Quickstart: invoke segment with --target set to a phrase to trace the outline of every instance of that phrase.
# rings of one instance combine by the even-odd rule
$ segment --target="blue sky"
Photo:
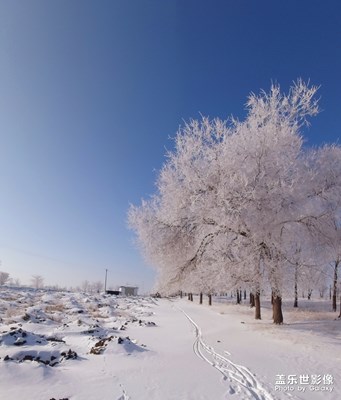
[[[271,82],[278,82],[284,91],[299,77],[321,86],[320,92],[322,113],[313,120],[311,128],[304,133],[308,145],[339,141],[341,121],[340,104],[341,82],[341,6],[339,1],[216,0],[212,1],[188,0],[34,1],[0,0],[0,259],[2,263],[0,268],[27,285],[32,275],[41,274],[48,285],[77,286],[84,280],[95,281],[103,279],[107,267],[109,285],[134,283],[146,290],[152,286],[154,273],[133,245],[133,234],[126,227],[126,214],[130,203],[136,204],[154,192],[157,172],[163,164],[165,151],[172,148],[171,140],[182,121],[205,115],[226,118],[232,114],[242,119],[245,114],[244,104],[249,93],[269,89]]]

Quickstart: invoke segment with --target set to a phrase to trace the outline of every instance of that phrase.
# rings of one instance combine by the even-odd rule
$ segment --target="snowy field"
[[[341,399],[341,321],[330,311],[330,303],[323,300],[301,301],[299,310],[293,310],[291,302],[284,305],[285,325],[279,326],[272,325],[270,305],[266,303],[262,310],[262,321],[254,321],[252,310],[246,305],[233,305],[225,300],[215,299],[214,306],[200,305],[196,296],[193,303],[185,299],[117,298],[110,296],[41,291],[18,290],[2,288],[0,292],[0,399],[51,400],[187,400],[254,399],[259,400],[282,399]]]

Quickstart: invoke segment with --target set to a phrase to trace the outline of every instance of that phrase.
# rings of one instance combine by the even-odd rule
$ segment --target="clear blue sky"
[[[164,160],[165,148],[172,148],[171,140],[183,120],[199,117],[199,113],[226,118],[232,114],[241,118],[245,115],[244,104],[249,93],[269,88],[272,80],[279,83],[284,91],[299,77],[321,86],[320,90],[322,113],[312,121],[312,127],[304,132],[308,145],[339,141],[341,121],[340,103],[341,85],[341,3],[337,0],[323,1],[305,0],[248,0],[152,0],[69,1],[0,0],[0,259],[2,263],[0,268],[27,285],[32,275],[41,274],[49,285],[75,286],[86,280],[93,281],[102,280],[107,267],[109,285],[134,283],[148,290],[153,284],[154,272],[145,263],[133,244],[133,234],[126,227],[126,213],[130,203],[137,203],[155,191],[154,181]]]

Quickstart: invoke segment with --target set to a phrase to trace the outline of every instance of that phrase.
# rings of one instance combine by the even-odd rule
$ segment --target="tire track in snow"
[[[230,382],[229,395],[237,394],[239,400],[241,395],[245,396],[244,398],[259,400],[275,400],[272,394],[269,393],[255,377],[249,369],[244,366],[236,364],[225,356],[231,356],[226,350],[224,356],[216,352],[213,347],[207,345],[203,339],[201,329],[189,315],[179,307],[173,306],[183,313],[195,329],[195,334],[196,338],[193,346],[193,350],[197,357],[209,364],[216,369],[223,375],[223,379]],[[288,398],[293,398],[292,396],[288,396]]]

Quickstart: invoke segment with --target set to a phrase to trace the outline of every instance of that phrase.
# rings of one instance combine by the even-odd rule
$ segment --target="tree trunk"
[[[238,289],[237,292],[237,304],[240,304],[240,293]]]
[[[255,318],[256,320],[260,320],[261,318],[261,314],[260,297],[260,292],[261,291],[257,290],[254,297],[255,307]]]
[[[308,297],[307,295],[308,300],[311,300],[311,298],[313,290],[311,289],[309,289],[308,292]]]
[[[294,291],[294,297],[295,295],[294,302],[294,307],[297,308],[298,306],[298,267],[299,266],[295,265],[295,274]]]
[[[274,303],[274,293],[272,290],[271,295],[271,305],[275,304]]]
[[[255,306],[255,297],[253,293],[251,291],[250,294],[250,308],[256,307]]]
[[[281,324],[283,323],[282,304],[282,298],[278,295],[274,295],[273,300],[273,322],[276,324]]]
[[[341,318],[341,295],[340,298],[340,312],[338,318]]]
[[[203,294],[204,293],[200,292],[200,297],[199,304],[203,304]]]
[[[244,299],[245,301],[247,297],[247,293],[245,289],[244,291]]]
[[[180,291],[180,296],[181,300],[183,297],[183,293],[184,292]]]
[[[337,294],[337,289],[338,273],[338,269],[339,261],[337,261],[335,262],[334,271],[333,288],[332,303],[332,309],[333,311],[337,311],[337,306],[336,302]]]
[[[212,294],[208,294],[208,297],[209,303],[208,303],[210,307],[212,304]]]

